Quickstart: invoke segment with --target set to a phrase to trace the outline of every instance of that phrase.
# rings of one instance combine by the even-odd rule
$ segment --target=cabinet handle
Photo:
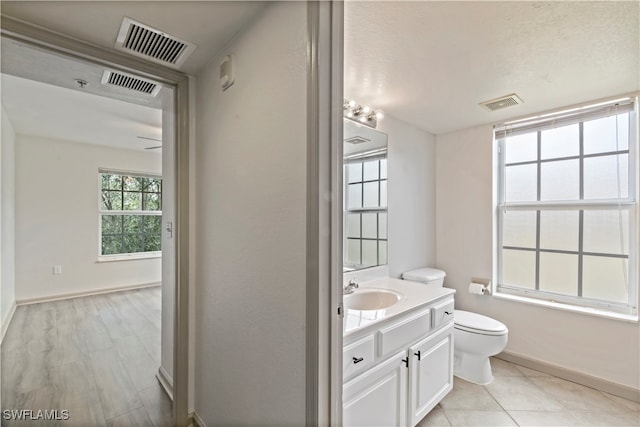
[[[403,359],[402,358],[402,362],[406,365],[404,366],[408,368],[409,364],[409,359],[408,357]]]
[[[421,358],[421,351],[417,351],[419,352],[413,354],[416,356],[417,356],[417,357],[420,362]]]
[[[354,357],[353,358],[353,363],[356,364],[363,361],[365,359],[362,357],[358,358]]]
[[[451,315],[454,313],[446,311],[445,312],[444,311],[445,315]]]

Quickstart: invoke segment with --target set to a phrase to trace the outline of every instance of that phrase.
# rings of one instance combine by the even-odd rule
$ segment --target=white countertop
[[[380,279],[359,283],[359,288],[354,290],[354,294],[357,294],[360,289],[378,289],[395,291],[401,295],[400,300],[396,303],[388,308],[376,310],[355,310],[347,309],[343,321],[343,335],[345,338],[363,329],[402,314],[412,309],[426,305],[444,296],[455,293],[455,290],[442,287],[431,286],[420,283],[392,278],[384,278]]]

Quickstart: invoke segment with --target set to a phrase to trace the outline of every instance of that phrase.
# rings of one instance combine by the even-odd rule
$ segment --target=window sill
[[[136,260],[151,259],[162,258],[162,251],[156,252],[139,253],[131,254],[105,255],[98,256],[97,263]]]
[[[584,307],[567,304],[548,301],[514,295],[496,292],[491,295],[497,298],[507,300],[528,304],[536,305],[554,309],[584,314],[592,316],[633,323],[638,323],[639,319],[638,315],[619,313],[596,308]]]

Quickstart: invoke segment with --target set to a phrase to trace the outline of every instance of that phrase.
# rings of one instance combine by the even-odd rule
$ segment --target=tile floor
[[[155,378],[160,362],[160,321],[161,293],[160,287],[141,289],[21,306],[17,308],[2,345],[0,354],[2,374],[2,409],[60,410],[67,409],[71,418],[66,421],[8,421],[1,419],[2,426],[129,426],[163,427],[172,425],[171,402]]]
[[[435,426],[439,427],[460,426],[599,426],[640,426],[640,404],[514,364],[493,358],[491,362],[495,381],[484,387],[455,378],[453,391],[421,421],[418,427]]]

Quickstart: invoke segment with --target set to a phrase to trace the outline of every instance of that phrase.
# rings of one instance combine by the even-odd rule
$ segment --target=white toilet
[[[492,318],[475,313],[459,310],[454,310],[454,375],[467,381],[482,385],[489,384],[493,379],[489,357],[498,354],[505,348],[508,338],[508,329],[504,324]],[[403,273],[402,279],[423,283],[432,286],[442,286],[446,273],[441,270],[430,268],[422,268]]]

